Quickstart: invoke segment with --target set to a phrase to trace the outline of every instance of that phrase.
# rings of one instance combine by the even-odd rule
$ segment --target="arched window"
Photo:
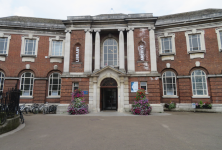
[[[176,84],[176,76],[174,72],[170,71],[165,71],[167,72],[164,72],[162,76],[163,88],[163,95],[175,95],[175,96],[177,95]]]
[[[206,79],[206,75],[204,71],[200,70],[196,70],[192,72],[191,75],[192,88],[193,94],[194,96],[205,95],[207,96],[208,95],[207,84]]]
[[[3,72],[0,72],[0,92],[3,92],[4,80],[5,75],[4,74]]]
[[[103,45],[104,53],[104,66],[118,66],[118,48],[117,50],[118,46],[116,40],[112,39],[109,39],[105,40],[105,41]]]
[[[60,96],[61,84],[61,78],[59,73],[52,73],[49,77],[49,88],[48,93],[49,91],[48,95],[51,96]]]
[[[32,73],[28,72],[24,73],[23,73],[21,77],[20,88],[22,92],[22,96],[32,96],[33,94],[33,89],[34,79],[34,75]]]

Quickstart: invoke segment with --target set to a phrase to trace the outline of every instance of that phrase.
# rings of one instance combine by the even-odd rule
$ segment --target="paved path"
[[[208,113],[176,112],[169,112],[170,115],[164,114],[145,116],[97,116],[69,116],[47,115],[31,115],[25,116],[25,128],[11,135],[0,138],[0,150],[70,150],[88,150],[86,149],[95,150],[133,150],[137,149],[152,150],[222,150],[222,114]]]

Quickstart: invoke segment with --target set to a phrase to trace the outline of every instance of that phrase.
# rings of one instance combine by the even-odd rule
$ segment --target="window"
[[[8,55],[9,48],[10,38],[11,40],[11,35],[7,35],[1,32],[0,33],[0,61],[5,61],[5,59]]]
[[[161,57],[162,61],[169,60],[174,60],[174,55],[176,55],[175,40],[175,34],[173,33],[169,33],[165,32],[164,34],[160,34],[158,37],[159,45],[159,54]]]
[[[28,72],[24,73],[23,73],[21,77],[20,88],[22,93],[20,94],[23,96],[31,96],[33,95],[33,91],[34,75],[32,73]]]
[[[5,75],[4,74],[3,72],[0,72],[0,92],[3,92],[4,80]]]
[[[220,42],[222,46],[222,31],[218,32],[220,33]]]
[[[145,90],[146,94],[147,92],[147,82],[140,82],[140,88]]]
[[[171,39],[173,39],[171,37],[167,37],[165,38],[161,38],[162,48],[162,53],[172,53],[172,43]]]
[[[7,50],[7,48],[8,38],[0,38],[0,54],[6,54]]]
[[[164,72],[162,76],[163,88],[163,94],[164,96],[168,95],[175,96],[177,95],[176,84],[176,77],[175,73],[174,73],[171,71],[168,71]]]
[[[208,94],[207,86],[206,75],[204,71],[200,70],[196,70],[191,73],[191,78],[192,86],[193,96],[207,96]]]
[[[193,34],[189,35],[189,41],[190,47],[190,51],[194,51],[201,50],[201,49],[200,34]]]
[[[118,46],[116,41],[113,39],[108,39],[106,40],[105,41],[103,46],[104,52],[104,66],[118,66],[118,53],[117,46]]]
[[[76,82],[74,83],[73,84],[73,90],[71,91],[74,91],[78,89],[79,88],[79,84],[80,83]]]
[[[204,36],[204,30],[200,30],[192,29],[192,31],[186,31],[185,33],[187,49],[187,53],[190,54],[190,59],[199,58],[204,58],[204,53],[206,52]]]
[[[33,35],[31,34],[28,36],[23,36],[22,39],[21,55],[21,56],[26,58],[24,59],[26,60],[21,60],[23,61],[27,61],[31,59],[32,57],[32,61],[30,62],[34,62],[33,57],[36,57],[37,56],[38,46],[39,37],[33,37]]]
[[[25,39],[25,53],[23,54],[28,55],[35,55],[36,54],[35,49],[36,51],[36,40],[32,39]]]
[[[62,53],[63,41],[54,41],[53,39],[52,44],[52,56],[62,56]]]
[[[221,53],[222,49],[222,28],[217,28],[216,31],[218,43],[219,50]]]
[[[49,78],[49,96],[60,96],[61,84],[61,78],[59,73],[54,73],[50,75]]]

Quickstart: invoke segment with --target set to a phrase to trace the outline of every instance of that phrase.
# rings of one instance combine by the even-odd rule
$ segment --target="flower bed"
[[[88,106],[89,105],[85,104],[84,100],[83,96],[84,97],[83,91],[80,90],[82,89],[79,89],[75,90],[72,94],[72,98],[71,103],[68,107],[68,111],[67,112],[71,115],[86,114],[88,113]]]
[[[135,96],[136,101],[134,101],[134,103],[132,105],[131,113],[135,115],[149,115],[151,113],[152,109],[152,108],[148,102],[148,99],[146,99],[145,94],[145,93],[144,89],[139,89],[136,94],[136,98]]]
[[[201,100],[199,103],[196,103],[196,109],[212,109],[212,104],[209,102],[204,102],[204,104]]]

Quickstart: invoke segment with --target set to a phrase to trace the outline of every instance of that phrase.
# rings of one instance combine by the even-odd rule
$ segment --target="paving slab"
[[[91,116],[87,115],[75,117],[76,116],[60,115],[44,115],[40,114],[34,115],[29,115],[25,116],[25,126],[22,130],[18,131],[13,134],[0,138],[0,150],[12,150],[16,149],[21,150],[87,150],[87,149],[94,150],[133,150],[137,149],[144,150],[150,149],[151,150],[221,150],[222,144],[222,114],[216,113],[204,113],[182,112],[167,112],[169,115],[157,114],[159,115],[139,116]]]

